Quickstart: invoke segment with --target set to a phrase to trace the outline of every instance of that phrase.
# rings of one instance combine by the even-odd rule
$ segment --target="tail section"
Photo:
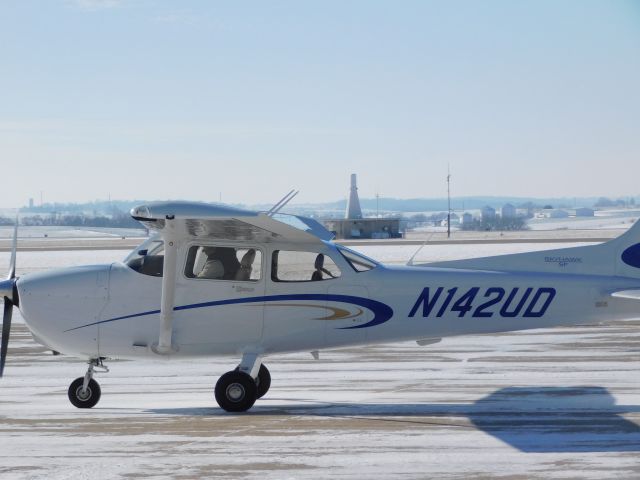
[[[640,278],[640,219],[626,232],[621,236],[601,244],[595,245],[496,256],[473,259],[439,262],[420,265],[422,266],[482,270],[545,272],[615,276],[622,276],[636,278]]]
[[[640,278],[640,220],[638,220],[626,233],[604,245],[611,244],[616,246],[616,257],[617,265],[616,274],[629,277]]]

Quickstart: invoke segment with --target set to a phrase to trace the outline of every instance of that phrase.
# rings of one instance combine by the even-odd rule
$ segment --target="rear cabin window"
[[[273,253],[271,279],[276,282],[294,282],[315,281],[330,280],[340,277],[341,273],[334,261],[328,256],[317,252],[299,251],[290,251],[280,250]]]
[[[208,246],[193,246],[189,248],[184,274],[187,278],[241,281],[259,281],[261,277],[262,254],[260,250],[253,248]]]

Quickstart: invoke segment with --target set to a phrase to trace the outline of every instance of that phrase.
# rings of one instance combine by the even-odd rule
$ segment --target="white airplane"
[[[276,207],[266,214],[211,204],[168,202],[148,204],[132,209],[131,216],[156,233],[121,262],[103,265],[67,268],[15,277],[16,233],[8,280],[0,282],[0,295],[5,297],[0,365],[0,375],[4,367],[13,305],[18,306],[35,340],[53,350],[88,360],[87,374],[73,381],[67,393],[73,406],[90,409],[98,402],[102,391],[93,377],[107,359],[176,358],[227,356],[242,358],[237,368],[221,376],[215,387],[215,398],[224,411],[245,412],[268,391],[272,379],[262,359],[275,353],[309,351],[316,355],[320,349],[413,340],[424,346],[447,336],[488,333],[593,323],[640,317],[640,221],[619,238],[597,245],[413,266],[386,266],[331,241],[332,235],[312,219],[277,214]]]

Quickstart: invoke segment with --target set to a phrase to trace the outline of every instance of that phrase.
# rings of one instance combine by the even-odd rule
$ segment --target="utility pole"
[[[450,173],[449,164],[448,163],[447,176],[447,194],[448,204],[447,225],[447,238],[450,238],[451,230],[451,212],[450,191],[450,180],[451,176]]]
[[[376,192],[376,218],[379,218],[379,200],[380,196],[379,192]]]

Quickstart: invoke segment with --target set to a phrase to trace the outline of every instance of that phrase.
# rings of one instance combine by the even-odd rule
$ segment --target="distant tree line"
[[[597,197],[572,197],[546,198],[483,196],[473,197],[451,197],[451,205],[454,210],[459,211],[480,209],[487,205],[500,206],[509,203],[521,209],[538,209],[551,204],[556,208],[573,208],[577,205],[582,206],[598,206],[602,199]],[[446,198],[429,198],[401,199],[385,197],[377,199],[360,197],[360,204],[362,209],[372,212],[406,212],[439,211],[446,210],[448,203]],[[346,200],[306,205],[307,209],[322,211],[327,210],[344,211],[346,204]],[[610,200],[601,206],[621,206],[625,205],[634,206],[640,201],[637,196],[623,199]]]
[[[102,214],[111,215],[128,211],[134,206],[146,203],[146,201],[138,200],[125,201],[121,200],[103,201],[97,200],[92,202],[78,203],[62,203],[58,202],[50,203],[45,203],[41,205],[35,205],[31,207],[23,206],[22,209],[27,210],[32,213],[48,214],[52,212],[64,212],[67,214],[83,214],[86,212],[91,212],[95,215]]]
[[[51,215],[43,216],[37,215],[20,218],[20,224],[27,226],[64,226],[87,227],[122,228],[142,228],[141,224],[128,215],[122,214],[109,217],[103,216],[67,215]],[[13,221],[9,221],[9,225],[13,224]]]
[[[422,213],[415,214],[407,217],[403,216],[402,215],[401,220],[405,222],[408,228],[414,228],[419,226],[430,225],[436,225],[447,219],[447,212],[440,212],[429,215]],[[452,219],[459,217],[457,215],[452,213]]]
[[[629,206],[634,207],[636,203],[634,198],[632,196],[629,200],[623,199],[619,199],[613,200],[606,197],[600,197],[594,206],[597,207],[624,207]]]

